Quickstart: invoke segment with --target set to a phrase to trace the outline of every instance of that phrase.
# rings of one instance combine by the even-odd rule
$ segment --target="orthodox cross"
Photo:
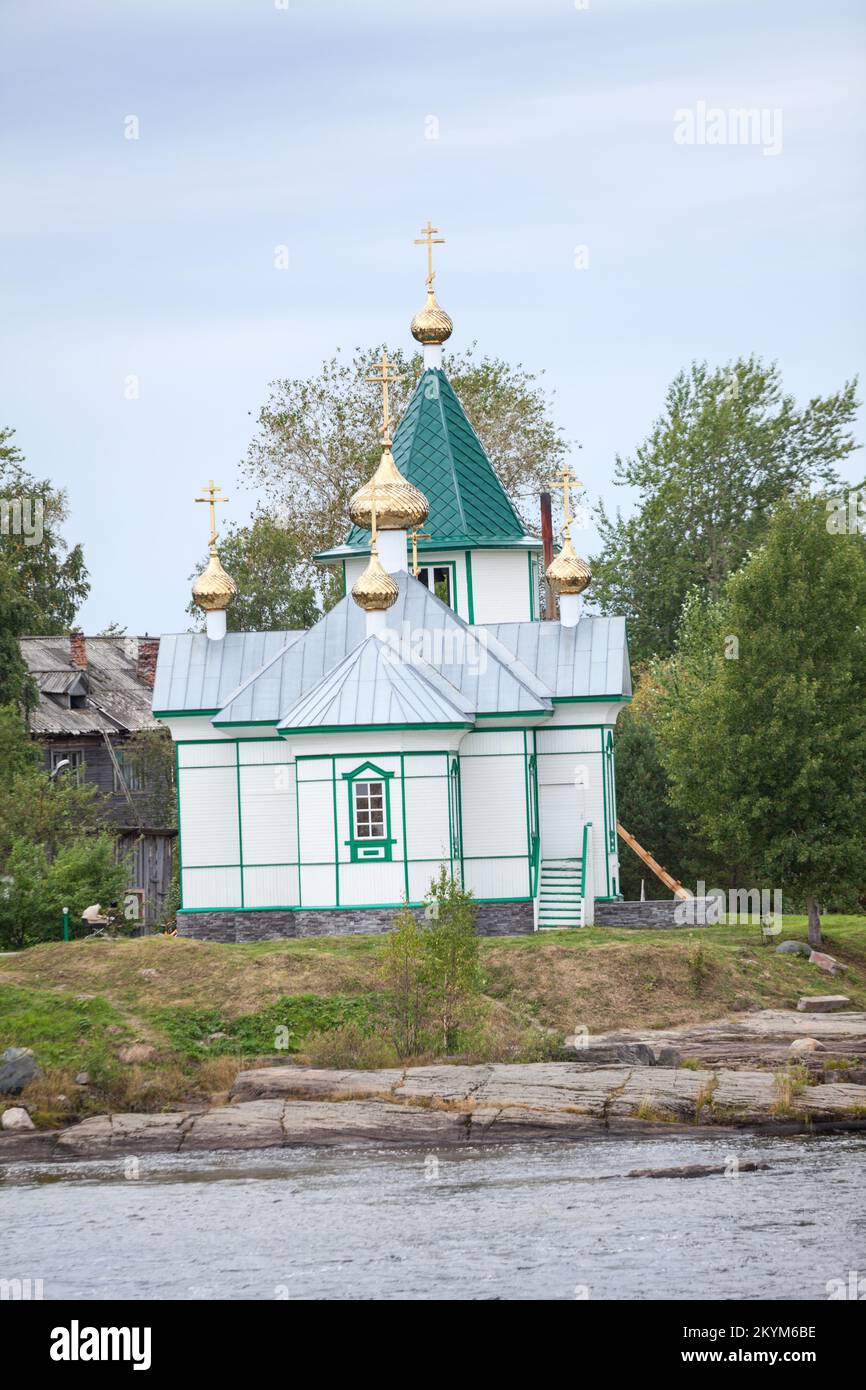
[[[433,227],[429,219],[426,228],[421,229],[423,234],[421,238],[416,238],[414,244],[427,245],[428,272],[427,277],[427,289],[432,293],[433,283],[435,277],[432,264],[432,248],[434,244],[445,244],[445,238],[434,234],[440,230]]]
[[[202,490],[208,495],[194,499],[198,503],[208,503],[210,508],[210,530],[209,545],[214,546],[217,539],[215,504],[228,502],[228,498],[216,495],[220,492],[220,486],[215,484],[212,479]]]
[[[552,481],[549,486],[553,489],[561,490],[563,494],[563,524],[565,529],[570,527],[572,520],[569,506],[571,489],[582,487],[581,483],[571,471],[569,466],[565,464],[558,481]]]
[[[395,365],[387,356],[387,352],[383,349],[382,357],[375,365],[380,368],[380,373],[367,376],[366,380],[370,382],[378,382],[382,384],[383,406],[383,418],[384,422],[380,429],[383,436],[383,446],[388,447],[391,443],[390,427],[392,422],[389,404],[389,384],[403,379],[403,374],[397,373],[389,373],[389,369]]]
[[[429,533],[419,532],[416,527],[410,534],[410,538],[412,545],[412,573],[416,578],[419,572],[417,542],[421,539],[427,539],[431,538]]]

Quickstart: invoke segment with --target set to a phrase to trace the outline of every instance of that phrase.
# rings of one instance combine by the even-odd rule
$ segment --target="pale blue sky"
[[[750,350],[779,360],[787,387],[800,399],[832,389],[863,368],[864,7],[849,0],[590,0],[585,10],[570,0],[286,0],[51,0],[2,0],[3,92],[2,422],[14,426],[32,471],[69,489],[69,538],[83,541],[94,588],[80,619],[90,633],[115,619],[137,633],[186,628],[187,574],[204,547],[204,511],[190,500],[210,475],[230,491],[232,520],[247,516],[256,498],[237,487],[237,470],[272,378],[311,373],[336,348],[383,341],[411,346],[407,324],[423,300],[423,253],[411,241],[429,216],[449,238],[438,258],[438,294],[455,321],[454,347],[470,344],[546,372],[566,434],[584,445],[574,461],[592,497],[619,498],[609,481],[615,452],[629,452],[648,430],[671,376],[694,356],[720,362]],[[782,153],[766,155],[760,145],[677,145],[673,112],[698,104],[782,110]],[[274,269],[274,246],[289,245],[289,270]],[[139,376],[140,400],[123,398],[128,375]],[[124,139],[126,116],[139,117],[140,139]],[[576,245],[589,247],[589,268],[574,269]],[[439,139],[425,139],[427,117],[439,119]],[[861,454],[848,476],[865,472]]]

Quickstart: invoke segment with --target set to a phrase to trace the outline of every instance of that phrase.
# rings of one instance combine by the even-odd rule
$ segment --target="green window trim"
[[[472,576],[471,552],[468,549],[465,553],[466,582],[467,590],[467,612],[469,625],[474,624],[474,598]]]
[[[347,786],[349,819],[349,839],[343,842],[350,848],[351,863],[372,863],[393,862],[393,847],[397,841],[392,837],[391,802],[391,782],[395,774],[385,770],[370,761],[366,761],[350,772],[341,774]],[[384,836],[359,837],[357,830],[355,786],[356,782],[368,782],[381,781],[383,788]],[[336,791],[334,812],[336,836]]]

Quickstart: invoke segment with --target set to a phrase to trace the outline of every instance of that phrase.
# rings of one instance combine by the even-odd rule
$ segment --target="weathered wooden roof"
[[[88,736],[131,732],[157,726],[151,711],[151,688],[137,676],[138,637],[106,636],[84,637],[88,668],[84,672],[71,661],[69,635],[19,638],[22,656],[39,689],[39,705],[30,715],[29,724],[32,734],[43,737]],[[57,699],[86,684],[85,702],[81,708],[67,708]]]

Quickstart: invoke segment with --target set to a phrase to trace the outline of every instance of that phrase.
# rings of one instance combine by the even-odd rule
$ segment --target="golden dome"
[[[428,517],[429,505],[426,497],[399,472],[390,450],[386,444],[379,464],[372,478],[351,497],[349,507],[350,515],[354,523],[367,531],[372,531],[372,502],[375,497],[377,527],[381,530],[409,530],[420,526]]]
[[[412,336],[420,343],[425,345],[442,344],[450,337],[453,330],[453,323],[449,316],[438,304],[433,289],[429,287],[425,305],[412,320],[411,327]]]
[[[551,591],[558,594],[581,594],[591,582],[592,574],[588,564],[576,555],[573,549],[570,536],[566,534],[561,550],[545,571]]]
[[[217,551],[216,546],[212,543],[207,566],[194,582],[192,589],[193,602],[205,612],[225,610],[238,591],[237,585],[222,567]]]
[[[384,611],[390,609],[397,599],[399,592],[398,584],[381,566],[376,547],[371,552],[369,563],[352,588],[352,595],[357,604],[366,612]]]

